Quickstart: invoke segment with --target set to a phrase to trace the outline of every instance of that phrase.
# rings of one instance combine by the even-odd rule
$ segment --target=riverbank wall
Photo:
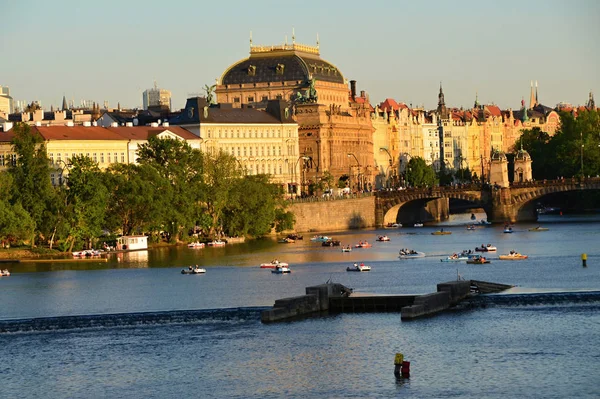
[[[298,202],[292,203],[289,209],[294,215],[296,219],[295,231],[300,232],[339,231],[368,228],[375,227],[375,196],[367,196],[360,198],[354,198],[334,200],[322,200],[311,202]]]

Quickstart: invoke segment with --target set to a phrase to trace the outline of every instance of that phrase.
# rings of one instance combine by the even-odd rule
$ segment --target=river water
[[[331,233],[345,245],[368,240],[374,247],[346,253],[305,240],[281,245],[269,240],[205,249],[167,248],[116,256],[105,263],[39,263],[14,265],[11,277],[0,279],[0,332],[0,397],[95,398],[176,398],[187,397],[216,398],[396,397],[526,397],[600,397],[600,218],[590,222],[589,217],[542,216],[540,223],[550,231],[530,232],[531,223],[514,225],[512,234],[503,234],[502,226],[482,227],[470,232],[463,228],[469,216],[456,216],[447,223],[429,227]],[[466,278],[516,285],[506,294],[491,296],[469,307],[410,322],[401,322],[398,313],[342,314],[267,325],[260,323],[260,312],[280,298],[304,294],[305,287],[331,280],[353,288],[355,292],[390,294],[434,292],[437,283],[456,279],[457,273]],[[439,262],[447,254],[489,243],[499,248],[486,266]],[[393,358],[400,351],[411,364],[411,378],[397,380],[393,374]],[[293,271],[290,275],[275,275],[257,265],[275,258],[290,263]],[[525,261],[501,262],[493,258],[512,249],[531,256]],[[410,248],[427,253],[424,259],[398,260],[399,248]],[[345,266],[362,261],[372,266],[370,273],[346,273]],[[181,268],[197,263],[207,269],[206,275],[180,275]],[[453,235],[433,237],[430,233],[442,226]],[[377,234],[387,234],[392,242],[374,242]],[[581,253],[588,253],[588,268],[581,267]]]

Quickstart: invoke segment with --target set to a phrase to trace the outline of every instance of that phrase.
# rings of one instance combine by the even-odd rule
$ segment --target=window
[[[270,156],[270,149],[271,148],[267,147],[267,156]]]
[[[124,163],[125,163],[125,153],[121,153],[121,162]]]
[[[239,147],[237,147],[237,155],[238,157],[241,156],[241,148]]]
[[[248,96],[247,101],[250,102],[254,102],[254,96]]]
[[[118,154],[116,153],[114,153],[114,162],[117,163],[118,161]]]
[[[268,96],[262,96],[262,100],[263,102],[267,102],[268,100]]]
[[[282,98],[283,98],[281,94],[278,94],[276,97],[277,100],[282,100]],[[264,169],[264,166],[263,167]]]
[[[86,157],[89,158],[90,158],[90,153],[86,153]]]
[[[281,176],[282,172],[282,167],[283,166],[279,165],[279,173]]]
[[[4,154],[0,154],[0,166],[4,166]]]
[[[10,154],[11,160],[11,166],[16,166],[17,162],[17,156],[16,154],[12,154],[11,156]]]
[[[107,153],[107,163],[110,164],[111,162],[111,154],[109,153]]]
[[[235,97],[234,99],[234,103],[240,103],[240,98],[239,97]]]
[[[252,156],[253,154],[253,149],[251,146],[249,149],[249,156]]]
[[[59,152],[57,155],[57,163],[61,163],[61,155]]]
[[[100,153],[100,163],[102,163],[103,165],[104,161],[104,153]]]
[[[55,182],[55,174],[53,173],[52,172],[50,176],[51,178],[51,183],[53,186],[56,185]]]
[[[240,138],[240,134],[239,130],[237,130],[236,135],[237,138]]]
[[[54,155],[53,153],[49,153],[50,164],[54,164]]]
[[[281,146],[279,146],[278,151],[280,157],[282,155]]]
[[[94,162],[97,162],[97,153],[93,153],[93,158]]]
[[[247,154],[247,149],[245,146],[243,149],[243,152],[244,158]]]

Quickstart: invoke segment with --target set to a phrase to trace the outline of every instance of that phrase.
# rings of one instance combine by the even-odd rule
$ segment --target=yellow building
[[[307,181],[307,167],[309,163],[299,154],[298,139],[298,125],[292,117],[290,108],[282,100],[267,101],[266,111],[253,108],[236,108],[229,104],[209,105],[205,98],[196,97],[188,99],[181,115],[170,120],[170,124],[176,124],[186,129],[200,142],[201,150],[212,153],[222,151],[235,156],[248,174],[269,174],[273,183],[281,184],[288,194],[298,194],[303,181]]]

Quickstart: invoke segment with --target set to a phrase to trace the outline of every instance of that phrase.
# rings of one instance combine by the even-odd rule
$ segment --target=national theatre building
[[[327,172],[331,173],[335,180],[348,178],[353,189],[365,189],[371,187],[373,171],[373,129],[370,116],[372,109],[364,92],[357,96],[355,80],[348,82],[338,68],[320,57],[319,46],[299,45],[293,39],[291,44],[268,46],[257,46],[250,43],[250,56],[233,64],[223,74],[217,84],[215,91],[218,103],[229,103],[236,107],[265,109],[269,100],[281,99],[288,102],[290,111],[298,124],[299,153],[296,163],[300,162],[304,175],[304,184],[317,181]]]

